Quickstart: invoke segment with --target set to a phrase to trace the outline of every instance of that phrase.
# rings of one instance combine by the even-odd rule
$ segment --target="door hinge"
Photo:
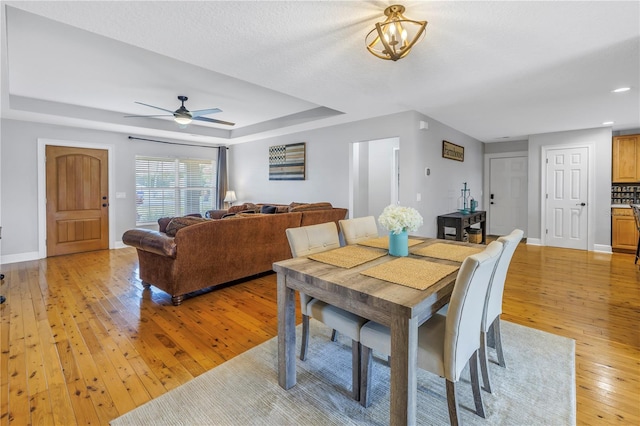
[[[548,199],[548,194],[545,194],[545,199]]]
[[[547,164],[549,163],[549,159],[547,157],[545,160],[546,165]]]
[[[548,229],[546,229],[545,232],[545,234],[548,234]]]

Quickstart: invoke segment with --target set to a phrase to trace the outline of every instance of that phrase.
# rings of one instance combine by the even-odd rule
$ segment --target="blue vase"
[[[392,232],[390,232],[389,239],[389,253],[390,255],[399,257],[408,256],[409,252],[408,245],[408,234],[406,230],[402,230],[399,234],[395,234]]]

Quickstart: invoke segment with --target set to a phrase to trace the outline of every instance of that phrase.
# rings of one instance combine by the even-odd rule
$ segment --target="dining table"
[[[391,332],[390,381],[390,425],[407,425],[416,423],[418,327],[449,301],[460,265],[466,256],[484,249],[484,245],[430,238],[410,237],[410,252],[406,258],[391,257],[380,241],[370,245],[363,243],[331,250],[324,259],[321,254],[294,258],[273,263],[273,269],[277,274],[278,336],[278,381],[281,388],[288,389],[296,385],[296,291],[300,292],[389,327]],[[429,271],[438,270],[438,275],[420,271],[423,266]],[[348,260],[355,253],[353,258],[361,260],[349,264]],[[331,259],[339,260],[332,264]]]

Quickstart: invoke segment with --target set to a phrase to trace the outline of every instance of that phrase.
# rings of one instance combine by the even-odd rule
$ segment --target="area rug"
[[[389,423],[389,370],[385,360],[374,358],[371,407],[365,409],[350,397],[351,369],[351,344],[342,339],[335,343],[330,341],[331,330],[312,319],[310,342],[307,361],[297,360],[297,384],[287,392],[277,384],[277,338],[271,339],[181,386],[111,421],[112,426],[137,425],[384,425]],[[467,366],[458,387],[461,421],[468,425],[574,425],[576,417],[575,380],[575,344],[573,340],[504,321],[502,325],[504,354],[507,368],[501,368],[495,362],[495,351],[489,353],[493,393],[489,394],[483,391],[486,419],[475,416]],[[417,423],[423,425],[449,425],[444,379],[419,370],[417,400]],[[296,341],[300,343],[300,325]]]

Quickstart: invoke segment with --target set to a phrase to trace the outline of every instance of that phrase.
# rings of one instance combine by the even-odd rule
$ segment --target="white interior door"
[[[490,235],[505,235],[516,229],[522,229],[526,236],[527,218],[527,189],[528,185],[527,156],[511,157],[491,158],[489,163],[490,171],[488,230]]]
[[[547,151],[546,164],[546,226],[545,235],[546,245],[558,247],[587,250],[588,244],[588,189],[589,185],[588,166],[588,148],[584,147],[577,148],[551,149]]]

